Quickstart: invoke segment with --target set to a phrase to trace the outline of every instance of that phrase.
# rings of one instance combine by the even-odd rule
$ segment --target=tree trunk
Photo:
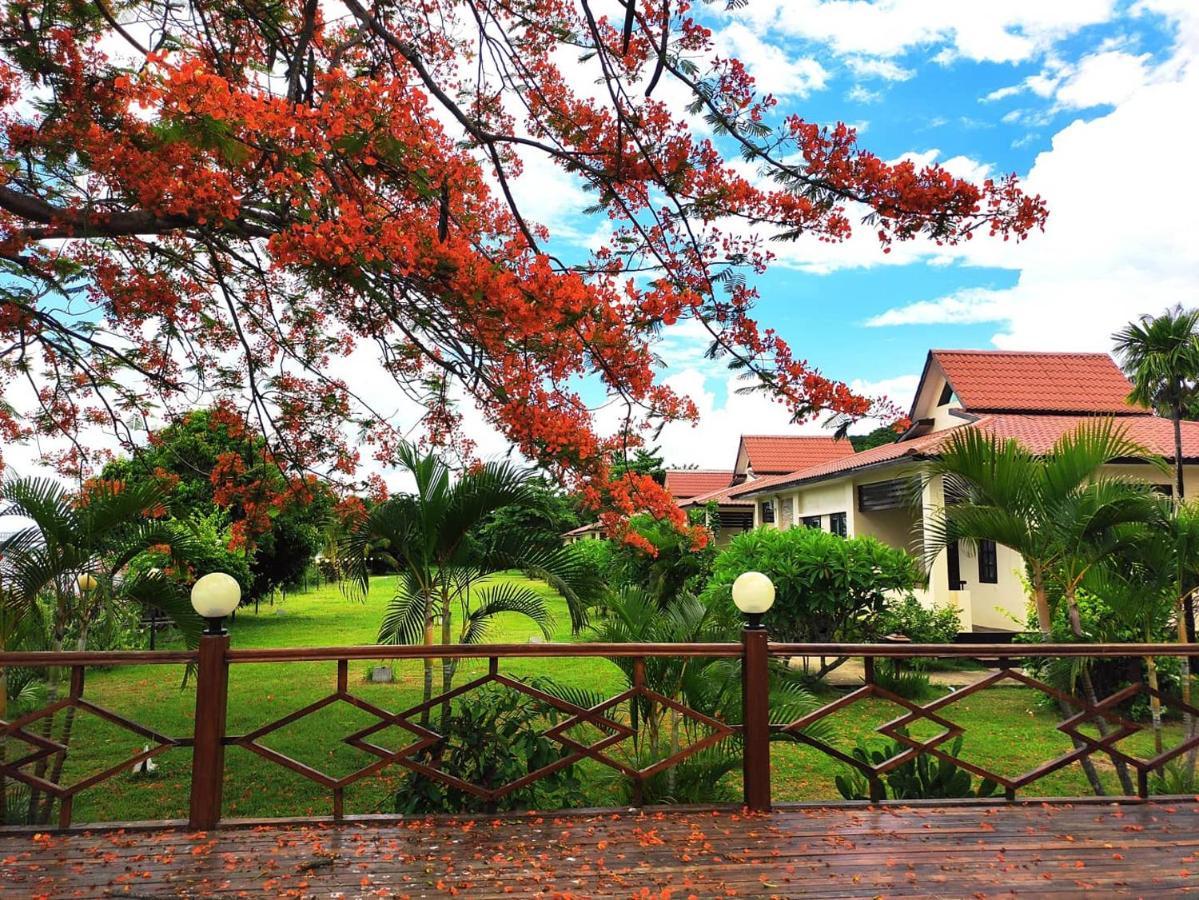
[[[1155,695],[1151,695],[1151,713],[1154,736],[1155,754],[1162,754],[1163,748],[1161,705],[1160,698]],[[1155,658],[1148,655],[1145,660],[1149,685],[1152,690],[1158,691],[1158,676]]]
[[[443,694],[450,691],[453,679],[453,660],[448,657],[441,658],[442,680],[441,688]],[[442,646],[448,646],[451,642],[452,633],[451,626],[451,614],[448,601],[443,610],[442,627]],[[447,699],[442,702],[440,718],[441,724],[441,731],[443,735],[447,733],[451,708],[451,702]]]
[[[1072,632],[1076,638],[1083,639],[1085,635],[1082,629],[1079,612],[1072,587],[1067,587],[1065,599],[1068,605],[1068,614]],[[1092,706],[1097,706],[1098,700],[1086,661],[1080,667],[1079,679],[1082,684],[1086,700]],[[1112,761],[1125,794],[1131,796],[1136,793],[1126,764],[1113,754]],[[1101,715],[1094,720],[1101,736],[1106,737],[1109,732],[1105,718]]]
[[[427,656],[423,660],[423,679],[424,683],[423,692],[423,701],[426,705],[420,714],[420,725],[427,728],[430,720],[430,709],[427,705],[431,700],[433,695],[433,659]],[[425,647],[433,647],[434,627],[427,606],[426,613],[424,643]]]
[[[1043,571],[1039,565],[1030,563],[1034,601],[1042,642],[1052,642],[1052,615],[1049,605],[1048,594],[1044,581]],[[1080,765],[1092,789],[1096,796],[1104,796],[1105,790],[1089,755],[1080,759]],[[1069,718],[1075,714],[1071,705],[1063,699],[1058,699],[1058,707],[1064,718]],[[1084,744],[1079,738],[1072,738],[1075,749],[1080,749]]]

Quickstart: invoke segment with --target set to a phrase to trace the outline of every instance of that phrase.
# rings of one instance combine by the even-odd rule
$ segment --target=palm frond
[[[378,635],[378,642],[382,644],[416,644],[423,640],[431,606],[432,599],[428,592],[408,579],[402,579],[397,588],[397,592],[387,604]]]
[[[544,596],[526,586],[507,581],[487,585],[476,592],[477,603],[465,619],[462,641],[470,645],[483,642],[495,616],[504,613],[516,613],[526,617],[538,626],[544,637],[548,639],[553,636],[554,621],[546,606]]]

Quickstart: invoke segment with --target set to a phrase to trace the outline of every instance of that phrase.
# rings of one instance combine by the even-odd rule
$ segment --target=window
[[[761,522],[765,524],[774,523],[775,520],[773,500],[765,500],[760,503],[760,510]]]
[[[946,382],[938,400],[938,406],[944,406],[950,403],[953,398],[954,394],[952,385]]]
[[[829,531],[842,537],[847,537],[847,514],[843,512],[839,513],[834,513],[829,515]]]
[[[1168,497],[1172,497],[1174,492],[1174,487],[1170,484],[1152,484],[1152,490],[1157,493]]]
[[[802,525],[806,528],[819,530],[821,527],[821,520],[820,516],[804,516],[802,519]]]
[[[993,584],[998,583],[997,547],[995,542],[991,540],[979,540],[978,545],[978,577],[980,583]]]

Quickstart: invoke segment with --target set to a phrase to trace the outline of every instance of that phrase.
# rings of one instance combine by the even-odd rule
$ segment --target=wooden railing
[[[740,643],[678,644],[532,644],[251,649],[230,649],[228,635],[205,635],[197,651],[0,653],[0,666],[69,670],[65,693],[42,708],[0,724],[0,782],[20,782],[57,806],[55,820],[60,829],[72,826],[75,796],[176,747],[192,749],[188,825],[207,830],[222,823],[226,747],[240,747],[327,790],[334,819],[344,818],[346,788],[393,765],[491,803],[575,763],[589,760],[617,771],[631,782],[635,799],[646,780],[723,741],[735,738],[742,747],[744,804],[754,811],[771,807],[771,740],[782,733],[860,772],[868,780],[872,800],[883,800],[883,778],[923,753],[1000,785],[1008,801],[1052,772],[1095,756],[1136,773],[1135,789],[1126,798],[1143,799],[1149,796],[1149,776],[1177,757],[1199,746],[1197,735],[1144,759],[1123,751],[1119,743],[1147,726],[1125,719],[1118,708],[1138,694],[1156,697],[1172,710],[1199,718],[1199,710],[1138,681],[1094,703],[1040,681],[1018,668],[1021,660],[1052,658],[1199,657],[1199,644],[1031,644],[1027,645],[793,644],[771,642],[764,629],[745,629]],[[518,692],[552,711],[556,721],[542,734],[563,747],[563,756],[505,785],[479,785],[439,768],[430,758],[445,739],[426,714],[490,683]],[[1018,776],[1006,775],[952,754],[952,742],[966,730],[952,718],[955,703],[1003,681],[1037,690],[1057,701],[1066,717],[1056,727],[1072,741],[1070,750]],[[165,664],[195,667],[195,725],[192,734],[166,735],[93,702],[85,696],[85,672],[88,666],[136,666]],[[227,714],[230,667],[259,663],[306,663],[336,661],[336,679],[328,695],[247,732],[230,733]],[[486,672],[416,705],[394,713],[356,694],[349,683],[349,663],[354,660],[420,660],[429,659],[486,659]],[[336,777],[268,746],[262,739],[334,703],[346,703],[377,719],[341,740],[375,759],[351,773]],[[645,681],[646,660],[660,657],[739,659],[742,679],[740,721],[724,721],[656,691]],[[863,685],[792,721],[772,721],[769,694],[772,667],[791,657],[820,658],[862,657],[865,675]],[[500,670],[502,661],[520,659],[573,657],[630,659],[632,675],[627,689],[592,706],[579,705]],[[48,723],[81,712],[97,716],[145,740],[145,749],[72,784],[61,778],[70,743],[56,740]],[[978,659],[994,670],[972,684],[926,703],[917,703],[884,689],[874,677],[876,659]],[[904,713],[874,730],[906,748],[880,763],[870,763],[823,740],[814,725],[854,704],[869,699],[899,706]],[[691,743],[648,763],[606,751],[633,736],[638,724],[627,712],[631,703],[656,704],[699,727],[700,735]],[[371,738],[394,727],[412,739],[390,750]],[[923,740],[910,736],[910,725],[934,724],[938,734]],[[589,743],[568,734],[578,726],[590,726],[598,736]]]

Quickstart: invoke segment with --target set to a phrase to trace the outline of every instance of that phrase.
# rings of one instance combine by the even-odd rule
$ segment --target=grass
[[[324,586],[239,615],[231,627],[233,647],[349,646],[373,643],[394,579],[376,578],[365,601],[347,600],[336,586]],[[1038,693],[1021,686],[997,686],[952,704],[941,714],[967,728],[963,756],[1009,776],[1029,769],[1070,749],[1069,738],[1055,729],[1059,717],[1037,702]],[[88,670],[85,697],[165,735],[191,734],[195,684],[182,685],[183,666],[127,666]],[[228,724],[230,734],[246,733],[334,692],[336,663],[317,663],[239,664],[231,667]],[[126,772],[81,793],[75,804],[75,821],[116,821],[186,817],[190,776],[190,751],[182,747],[159,755],[153,777],[134,777]],[[332,809],[328,790],[243,748],[229,747],[226,757],[225,815],[233,817],[325,815]],[[263,737],[260,742],[336,778],[353,771],[376,758],[340,742],[345,735],[377,720],[346,703],[336,703]],[[772,744],[773,793],[776,801],[839,800],[833,780],[843,765],[815,749],[798,744]],[[64,778],[71,784],[140,750],[145,740],[94,716],[79,717]],[[623,674],[606,658],[506,659],[501,670],[516,677],[551,675],[560,682],[612,695],[624,688]],[[367,680],[374,661],[350,662],[350,692],[384,709],[397,710],[419,703],[423,672],[419,662],[396,663],[396,682],[378,685]],[[904,713],[902,709],[871,699],[843,709],[827,718],[831,744],[846,753],[878,725]],[[346,789],[346,812],[389,811],[404,769],[391,767]],[[614,780],[597,763],[582,764],[589,805],[613,805],[621,799]],[[1044,779],[1033,793],[1039,796],[1090,794],[1077,763]],[[519,615],[499,616],[488,640],[522,644],[541,632]],[[542,584],[529,582],[545,595],[555,618],[553,641],[571,641],[565,601]],[[464,661],[455,683],[485,672],[486,660]],[[1151,751],[1152,736],[1144,732],[1123,744],[1142,754]],[[913,726],[912,734],[923,739],[936,732],[931,726]],[[1116,788],[1109,765],[1099,765],[1112,789]],[[398,745],[398,737],[380,736],[382,744]],[[1172,728],[1167,743],[1178,741],[1178,728]],[[837,692],[826,689],[821,699],[832,700]]]

